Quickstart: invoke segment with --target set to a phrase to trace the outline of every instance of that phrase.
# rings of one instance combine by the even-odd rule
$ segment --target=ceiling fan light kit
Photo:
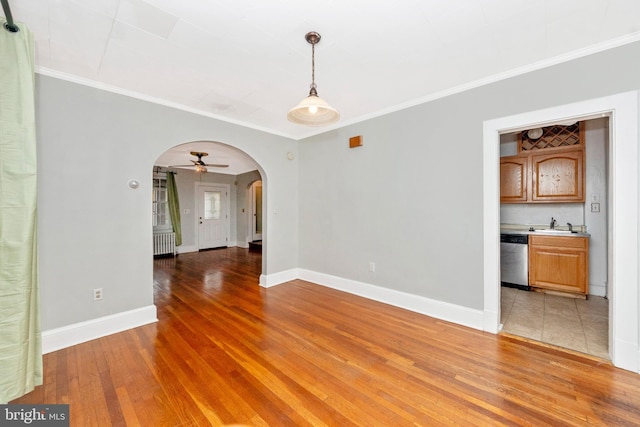
[[[195,171],[198,173],[204,173],[208,172],[207,167],[224,168],[230,167],[228,164],[206,164],[202,159],[202,157],[208,156],[208,153],[204,152],[191,151],[190,154],[197,157],[197,160],[190,160],[194,165],[181,165],[169,166],[170,168],[174,168],[191,167],[195,166]]]
[[[337,122],[341,114],[324,100],[318,96],[315,81],[315,45],[320,41],[321,37],[317,32],[310,32],[305,35],[305,39],[312,45],[312,80],[309,95],[289,111],[287,115],[288,120],[294,123],[310,126],[322,126]]]

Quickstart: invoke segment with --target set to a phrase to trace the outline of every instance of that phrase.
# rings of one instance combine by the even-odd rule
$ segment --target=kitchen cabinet
[[[584,202],[584,172],[585,168],[584,151],[582,147],[579,148],[542,150],[500,158],[500,203],[551,203]]]
[[[521,203],[527,201],[527,184],[528,178],[527,170],[528,158],[521,156],[511,156],[507,157],[501,157],[500,166],[500,194],[501,202]]]
[[[537,152],[530,156],[532,179],[531,201],[536,202],[584,202],[584,150],[580,148],[560,151],[552,153]]]
[[[584,121],[568,125],[554,125],[525,131],[518,133],[518,155],[500,157],[500,175],[501,203],[559,203],[584,202],[585,171],[584,136]]]
[[[537,288],[583,295],[588,295],[588,256],[589,242],[588,237],[564,236],[551,236],[529,235],[529,286]]]

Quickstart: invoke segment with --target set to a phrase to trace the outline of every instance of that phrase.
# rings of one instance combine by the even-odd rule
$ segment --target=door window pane
[[[204,219],[212,219],[216,220],[221,218],[221,192],[217,191],[204,191]]]

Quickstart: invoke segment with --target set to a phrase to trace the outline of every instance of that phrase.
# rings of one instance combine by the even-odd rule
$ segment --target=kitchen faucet
[[[550,224],[550,229],[555,229],[556,224],[557,226],[557,222],[552,216]]]
[[[567,223],[568,227],[570,232],[573,232],[572,228],[572,224],[568,222]]]

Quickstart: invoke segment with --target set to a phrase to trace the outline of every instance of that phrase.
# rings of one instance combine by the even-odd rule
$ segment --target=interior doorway
[[[501,133],[534,128],[560,120],[585,119],[592,117],[610,117],[609,157],[608,162],[610,174],[608,208],[609,216],[608,257],[609,332],[609,348],[612,362],[615,366],[637,372],[640,368],[639,350],[640,346],[638,332],[640,328],[639,311],[638,267],[639,263],[638,189],[639,185],[638,162],[638,92],[634,91],[486,121],[484,125],[483,152],[484,176],[483,184],[484,278],[484,330],[497,334],[500,328],[500,299],[499,238],[500,223],[499,204],[499,137]]]
[[[262,241],[263,214],[262,211],[262,181],[260,180],[252,183],[250,190],[251,196],[251,231],[250,233],[252,242]]]
[[[606,359],[610,359],[608,346],[607,251],[608,218],[607,213],[607,184],[610,179],[607,165],[609,142],[608,117],[602,117],[555,124],[546,127],[500,134],[500,156],[509,165],[528,158],[527,153],[539,156],[568,153],[583,153],[583,158],[580,190],[584,189],[584,201],[576,202],[533,203],[514,199],[513,194],[503,199],[501,193],[500,216],[502,285],[500,295],[502,332]],[[511,252],[516,248],[522,248],[526,254],[527,244],[501,243],[515,238],[526,239],[536,234],[527,231],[531,229],[548,229],[552,218],[557,219],[557,228],[564,229],[570,224],[573,230],[581,234],[560,235],[554,241],[575,243],[574,237],[580,236],[587,245],[584,268],[586,279],[585,289],[586,294],[550,291],[544,288],[537,288],[524,276],[523,284],[513,285],[514,279],[520,284],[520,277],[511,277],[516,263],[526,274],[532,270],[525,257],[517,262]],[[577,277],[561,276],[557,269],[548,273],[549,279],[556,277],[578,287]],[[556,174],[572,176],[571,169],[560,169],[555,166]],[[525,136],[536,131],[543,131],[532,140]],[[564,253],[561,258],[572,259],[575,254]],[[501,192],[506,185],[502,176]],[[518,182],[515,176],[507,182]]]

